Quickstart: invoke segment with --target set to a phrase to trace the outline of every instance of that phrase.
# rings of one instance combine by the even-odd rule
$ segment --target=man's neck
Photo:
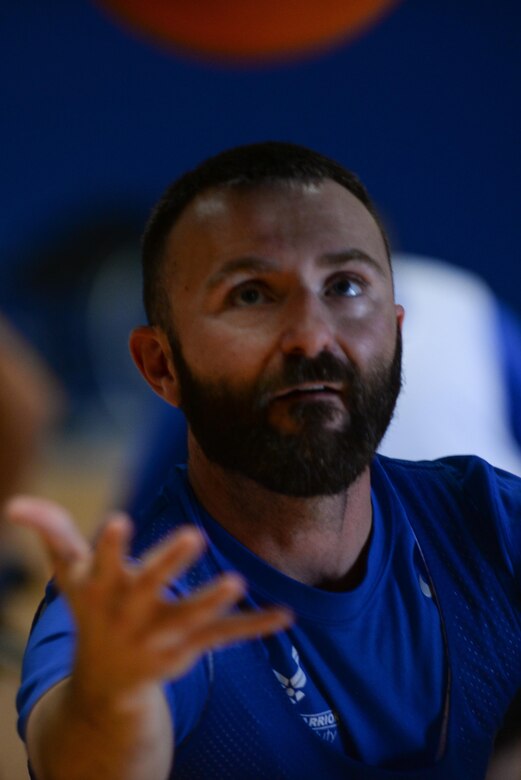
[[[189,478],[197,498],[209,513],[232,535],[261,558],[285,574],[306,584],[330,590],[347,590],[353,588],[363,579],[372,523],[369,468],[346,491],[337,495],[308,498],[297,498],[285,496],[266,489],[250,479],[223,469],[208,460],[192,438],[189,445]]]

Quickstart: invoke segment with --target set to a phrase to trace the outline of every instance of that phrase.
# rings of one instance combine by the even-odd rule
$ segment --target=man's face
[[[381,233],[372,216],[352,194],[330,179],[316,185],[282,184],[253,190],[233,189],[206,192],[186,208],[168,241],[167,280],[172,316],[171,345],[182,405],[193,435],[208,459],[226,469],[243,474],[271,490],[296,497],[333,494],[344,490],[366,469],[389,422],[400,387],[400,307],[394,306],[390,269]]]

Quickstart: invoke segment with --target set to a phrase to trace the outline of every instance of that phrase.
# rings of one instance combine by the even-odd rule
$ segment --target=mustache
[[[286,357],[282,370],[277,376],[269,378],[259,387],[257,397],[259,406],[265,406],[273,395],[291,386],[309,382],[340,383],[349,386],[358,378],[357,370],[349,363],[344,362],[329,352],[323,352],[313,359],[300,355],[291,355]]]

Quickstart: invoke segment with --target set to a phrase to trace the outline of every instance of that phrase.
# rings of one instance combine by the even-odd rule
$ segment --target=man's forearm
[[[167,780],[171,769],[173,750],[173,733],[171,720],[165,698],[159,686],[150,686],[126,701],[87,701],[76,687],[73,678],[68,678],[45,695],[35,707],[29,719],[27,741],[30,763],[38,780],[132,780]]]

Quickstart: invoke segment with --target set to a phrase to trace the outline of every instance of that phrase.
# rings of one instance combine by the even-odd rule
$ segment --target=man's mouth
[[[278,392],[272,397],[271,401],[307,399],[326,399],[341,396],[342,388],[340,384],[326,383],[304,383],[293,387],[286,388]]]

